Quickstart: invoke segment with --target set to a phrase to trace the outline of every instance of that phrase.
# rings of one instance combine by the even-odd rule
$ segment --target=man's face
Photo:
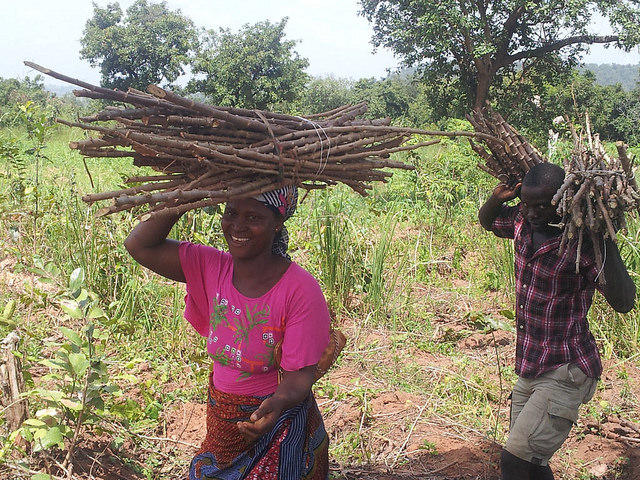
[[[522,203],[522,213],[531,225],[534,231],[549,231],[553,229],[549,224],[556,224],[560,221],[560,217],[556,214],[556,208],[552,206],[551,201],[557,189],[545,185],[541,186],[531,186],[523,185],[521,189],[520,196]]]

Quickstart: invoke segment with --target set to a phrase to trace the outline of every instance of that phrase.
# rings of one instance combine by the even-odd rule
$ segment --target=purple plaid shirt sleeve
[[[516,291],[516,327],[517,333],[516,356],[516,373],[520,376],[533,378],[567,363],[576,363],[589,377],[597,378],[601,375],[602,367],[595,339],[590,331],[587,316],[597,284],[597,275],[592,244],[585,238],[583,243],[578,266],[576,272],[577,241],[572,242],[559,254],[560,236],[548,240],[537,251],[533,251],[531,227],[521,214],[519,206],[504,207],[494,222],[492,230],[497,236],[514,239]]]

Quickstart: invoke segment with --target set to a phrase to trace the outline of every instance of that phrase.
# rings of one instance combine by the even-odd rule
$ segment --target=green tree
[[[42,109],[49,107],[54,113],[59,113],[59,108],[60,104],[52,93],[48,92],[44,87],[43,83],[43,77],[37,74],[33,79],[26,77],[23,79],[11,78],[5,79],[0,76],[0,126],[5,126],[15,124],[22,124],[22,119],[20,113],[20,108],[28,102]]]
[[[372,78],[359,80],[355,83],[353,96],[356,102],[366,101],[368,105],[367,117],[372,119],[388,117],[395,119],[406,117],[409,110],[410,100],[417,95],[417,90],[407,76],[393,75],[383,80],[376,80]]]
[[[500,110],[511,124],[517,125],[521,133],[533,144],[543,148],[547,145],[549,128],[563,130],[567,135],[566,126],[553,126],[556,117],[567,115],[575,125],[584,125],[586,112],[588,112],[592,131],[598,133],[602,139],[611,141],[622,140],[633,144],[637,142],[636,132],[639,125],[637,93],[625,91],[620,84],[612,85],[602,85],[597,82],[594,72],[574,70],[568,75],[559,76],[554,83],[546,83],[539,88],[535,87],[536,95],[528,97],[517,95],[513,97],[496,95],[498,99],[497,105],[503,106]],[[505,109],[504,105],[517,103],[521,101],[520,108]],[[523,91],[533,91],[531,84],[522,86]]]
[[[633,106],[632,95],[624,90],[620,84],[612,85],[601,85],[596,82],[595,74],[588,71],[581,74],[575,71],[569,86],[550,86],[547,94],[541,100],[540,111],[545,112],[554,112],[558,115],[567,114],[575,123],[584,124],[585,111],[589,113],[592,131],[599,134],[604,139],[613,141],[618,140],[629,141],[633,130],[629,128],[633,123]],[[640,125],[636,116],[635,121],[635,131]]]
[[[330,76],[324,77],[314,77],[307,84],[300,102],[300,110],[303,115],[326,112],[341,106],[352,103],[352,92],[353,82],[347,79]]]
[[[101,73],[101,84],[106,87],[124,89],[131,87],[144,90],[149,84],[170,84],[184,73],[184,66],[188,64],[191,51],[197,48],[197,32],[192,21],[181,14],[180,10],[170,11],[165,1],[155,4],[142,0],[138,0],[127,9],[125,16],[117,2],[109,4],[103,9],[93,2],[94,14],[86,23],[81,42],[80,58],[87,59],[92,66],[99,66]]]
[[[559,72],[570,70],[578,61],[590,44],[616,45],[628,51],[640,42],[640,8],[637,0],[548,0],[532,2],[521,0],[490,0],[474,2],[463,0],[360,0],[361,12],[374,26],[373,45],[388,47],[400,58],[404,66],[416,66],[437,94],[437,85],[446,84],[448,94],[455,87],[454,97],[448,99],[454,107],[480,109],[491,96],[491,85],[516,86],[528,75],[535,73],[537,77],[549,79]],[[614,33],[610,35],[597,35],[590,32],[591,24],[596,12],[608,19]]]
[[[621,135],[615,139],[621,139],[632,145],[640,146],[640,82],[633,91],[629,92],[624,101],[619,106],[620,112],[612,122],[612,124]]]
[[[50,92],[46,91],[43,84],[43,77],[37,74],[33,79],[26,77],[23,79],[11,78],[5,79],[0,76],[0,113],[4,107],[12,107],[17,103],[23,104],[29,100],[43,107],[53,96]]]
[[[224,27],[217,32],[212,30],[206,31],[202,39],[203,47],[198,53],[192,63],[192,72],[197,76],[187,84],[187,90],[193,93],[203,93],[212,103],[219,105],[255,109],[280,109],[300,98],[309,77],[304,71],[308,66],[308,60],[300,57],[294,50],[297,41],[285,40],[284,30],[288,19],[286,17],[278,23],[273,24],[268,21],[259,22],[254,25],[246,24],[236,35]]]

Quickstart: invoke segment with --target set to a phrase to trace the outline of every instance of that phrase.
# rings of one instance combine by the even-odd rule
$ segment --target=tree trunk
[[[473,112],[481,112],[485,108],[488,97],[489,89],[493,75],[491,73],[488,68],[485,70],[478,70],[477,83],[474,102],[473,105]]]

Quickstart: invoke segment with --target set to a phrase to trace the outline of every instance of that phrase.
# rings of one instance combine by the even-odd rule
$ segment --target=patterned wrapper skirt
[[[256,397],[226,393],[216,390],[210,377],[207,413],[207,432],[205,440],[190,465],[189,480],[328,480],[328,438],[319,409],[312,394],[299,405],[283,413],[272,430],[252,445],[245,442],[236,426],[236,422],[248,419],[266,397]]]

